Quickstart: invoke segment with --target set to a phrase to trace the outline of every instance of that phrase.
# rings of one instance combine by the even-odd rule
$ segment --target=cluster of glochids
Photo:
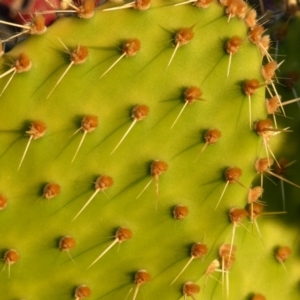
[[[132,237],[132,233],[129,229],[125,228],[119,228],[116,232],[114,242],[107,247],[102,253],[101,255],[97,257],[95,261],[89,266],[89,268],[95,263],[112,247],[117,243],[121,243],[131,238]],[[133,297],[132,299],[135,300],[137,296],[139,289],[142,284],[147,283],[150,279],[150,274],[145,270],[140,270],[135,273],[134,283],[135,287]],[[74,263],[74,261],[70,254],[70,250],[71,250],[76,246],[76,242],[74,238],[70,236],[63,236],[59,241],[58,248],[62,251],[66,252]],[[10,249],[5,252],[3,260],[4,258],[4,269],[7,264],[8,268],[9,275],[10,277],[10,266],[18,261],[20,257],[17,251],[13,249]],[[74,295],[75,300],[81,300],[87,298],[91,295],[91,290],[88,286],[84,285],[79,285],[81,286],[76,287]],[[132,291],[132,288],[128,294]]]
[[[275,156],[269,145],[269,140],[273,135],[278,133],[278,129],[273,128],[271,120],[268,119],[255,122],[255,132],[262,137],[263,143],[268,157],[258,159],[255,163],[255,171],[261,175],[261,187],[263,187],[263,175],[271,175],[296,187],[300,188],[299,186],[291,182],[284,177],[284,170],[294,162],[278,161]],[[30,129],[25,132],[30,136],[20,161],[18,169],[19,170],[27,152],[31,141],[40,138],[45,134],[46,126],[42,121],[35,121],[30,125]],[[162,161],[154,161],[151,165],[151,174],[152,178],[146,185],[136,198],[138,199],[154,180],[155,182],[155,192],[158,197],[158,181],[161,174],[167,171],[168,165]],[[90,115],[83,117],[80,128],[75,133],[81,130],[84,132],[71,162],[73,162],[82,144],[87,133],[91,132],[97,128],[98,124],[98,120],[97,116]],[[111,154],[117,149],[137,121],[144,119],[149,114],[149,108],[145,105],[136,105],[132,111],[132,123],[119,142],[112,151]],[[99,176],[95,182],[95,191],[73,220],[75,220],[101,190],[105,195],[105,190],[113,184],[113,179],[108,176]],[[240,182],[239,178],[242,174],[242,170],[237,167],[231,167],[226,170],[224,175],[226,182],[225,186],[216,205],[217,208],[229,184],[237,183],[246,189],[248,188]],[[216,129],[210,129],[205,132],[204,137],[205,143],[200,153],[201,154],[207,146],[215,144],[221,136],[221,132]],[[48,187],[49,190],[45,189],[43,196],[44,198],[49,199],[57,195],[61,191],[56,187]],[[276,168],[274,172],[270,169],[275,161],[276,163]],[[2,208],[4,208],[6,204],[3,200]],[[191,91],[189,87],[185,93],[185,96],[187,91]],[[284,206],[285,210],[285,200],[283,198]],[[288,131],[286,128],[284,131]]]
[[[209,277],[216,279],[212,274],[216,272],[222,272],[222,286],[226,286],[226,295],[229,296],[229,271],[235,260],[235,253],[237,248],[234,244],[234,240],[236,228],[240,226],[249,232],[249,230],[243,223],[244,219],[248,217],[257,230],[260,238],[262,238],[257,221],[258,218],[265,215],[285,213],[284,211],[280,212],[264,212],[264,203],[260,200],[263,194],[263,190],[262,186],[256,186],[248,189],[248,204],[246,209],[242,208],[233,208],[228,211],[229,219],[233,226],[231,240],[231,244],[223,244],[219,250],[219,258],[212,261],[205,272],[206,277],[204,287],[205,287]],[[131,239],[133,234],[129,228],[121,227],[116,230],[113,241],[103,250],[99,256],[94,259],[88,267],[88,269],[98,262],[114,245],[122,243]],[[190,258],[170,284],[173,284],[195,259],[204,259],[208,249],[205,243],[199,242],[192,245],[190,254]],[[95,192],[86,203],[73,220],[74,221],[87,206],[99,191],[103,192],[113,184],[113,178],[103,175],[98,177],[95,183]],[[164,161],[154,161],[151,165],[151,174],[156,182],[156,193],[158,193],[158,177],[167,170],[168,166]],[[242,170],[236,167],[232,167],[225,170],[226,185],[236,183],[246,188],[238,179],[242,174]],[[74,238],[70,236],[64,236],[59,240],[58,248],[67,253],[72,261],[74,262],[70,252],[76,246],[76,242]],[[44,186],[43,195],[44,199],[51,199],[59,195],[61,188],[57,183],[49,183]],[[140,286],[150,280],[150,276],[145,270],[141,270],[136,273],[135,282],[136,286],[133,299],[135,299]],[[287,272],[284,263],[291,253],[291,249],[286,246],[278,247],[274,257],[279,261]],[[10,266],[19,260],[19,255],[16,250],[10,249],[4,255],[4,269],[7,264],[10,275]],[[196,283],[188,282],[183,285],[183,293],[185,297],[189,296],[194,299],[194,295],[200,292],[200,288]],[[188,207],[181,205],[176,205],[173,210],[174,219],[179,220],[184,219],[189,213]],[[86,287],[81,286],[77,289],[83,289],[82,295],[89,295],[91,291]],[[268,158],[258,160],[256,164],[263,165],[268,165]],[[76,288],[75,299],[84,299],[80,294]],[[0,201],[6,205],[7,200],[2,196]],[[283,168],[277,168],[281,173]],[[153,181],[151,180],[146,187]],[[256,300],[261,298],[252,298]],[[85,289],[89,290],[88,293]],[[276,176],[280,176],[275,173]],[[222,194],[224,194],[225,188]]]
[[[132,233],[129,229],[125,228],[119,228],[116,233],[115,237],[115,241],[89,266],[91,266],[103,255],[116,243],[121,243],[126,240],[131,238]],[[76,247],[76,242],[74,238],[70,236],[63,236],[59,241],[58,248],[62,251],[66,252],[74,263],[74,261],[70,254],[70,250]],[[136,272],[134,282],[136,286],[134,293],[133,300],[136,298],[139,288],[142,284],[147,283],[150,279],[149,273],[145,270],[140,270]],[[15,263],[19,260],[19,255],[17,251],[13,249],[5,251],[4,258],[5,263],[4,268],[7,264],[9,271],[10,276],[10,266]],[[88,286],[84,285],[79,285],[81,286],[76,287],[74,295],[75,300],[81,300],[87,298],[91,295],[91,290]],[[130,293],[132,289],[128,292]]]
[[[233,226],[230,244],[223,244],[219,249],[219,259],[214,259],[205,271],[205,277],[204,289],[206,285],[209,277],[213,278],[222,284],[222,287],[226,287],[226,296],[229,297],[229,272],[235,260],[235,255],[237,248],[234,242],[236,228],[240,226],[246,230],[251,232],[243,222],[246,218],[250,219],[251,225],[255,227],[261,239],[262,237],[257,221],[258,218],[265,215],[282,214],[286,211],[276,212],[264,212],[264,202],[260,200],[262,196],[263,192],[262,186],[256,186],[248,189],[248,196],[246,208],[238,208],[234,207],[230,209],[228,213],[229,219]],[[206,244],[199,242],[192,245],[190,253],[190,258],[183,267],[175,278],[170,284],[172,285],[195,259],[203,259],[208,250]],[[242,170],[236,167],[226,169],[225,173],[225,177],[227,180],[226,186],[230,183],[237,183],[243,187],[246,188],[238,179],[242,174]],[[291,249],[287,246],[281,246],[276,249],[274,256],[277,261],[282,264],[283,268],[287,272],[284,262],[288,259],[291,254]],[[174,218],[180,220],[184,219],[188,215],[189,211],[187,207],[182,205],[177,205],[173,211]],[[200,288],[196,283],[189,282],[184,288],[184,294],[195,299],[193,295],[200,292]],[[250,300],[255,300],[266,299],[262,294],[255,294]],[[221,282],[211,274],[215,272],[222,272],[222,280]],[[263,161],[268,162],[267,158],[257,161]],[[274,176],[278,176],[275,172]],[[279,168],[280,171],[283,170]]]
[[[275,90],[276,95],[266,101],[267,112],[273,115],[274,119],[274,123],[269,119],[258,121],[254,123],[254,131],[263,138],[263,142],[270,165],[272,165],[270,157],[271,155],[278,165],[279,165],[269,145],[271,137],[282,132],[289,132],[288,128],[278,130],[275,115],[281,107],[284,114],[283,106],[292,103],[297,102],[299,98],[293,99],[285,102],[281,102],[280,97],[277,93],[272,79],[275,75],[275,71],[278,66],[274,60],[262,67],[262,73],[267,82],[271,83]],[[132,111],[132,123],[122,137],[110,154],[114,153],[137,122],[142,120],[149,115],[149,107],[145,105],[136,105]],[[44,135],[46,131],[46,125],[41,121],[35,121],[30,125],[30,130],[26,131],[30,138],[25,149],[18,168],[19,169],[22,164],[30,144],[32,140],[36,140]],[[78,153],[87,133],[94,131],[98,125],[98,120],[97,116],[89,115],[84,117],[81,123],[81,127],[76,132],[83,131],[83,135],[76,151],[72,159],[73,162]],[[183,98],[185,103],[176,118],[171,127],[173,128],[186,106],[193,103],[197,100],[201,100],[202,92],[200,88],[195,86],[190,86],[184,91]],[[0,76],[1,77],[12,72],[23,72],[29,69],[31,65],[29,58],[22,52],[12,68]],[[244,82],[243,87],[244,93],[249,97],[250,127],[252,127],[251,116],[251,97],[261,85],[258,79],[252,79]],[[199,155],[204,151],[207,145],[216,143],[221,136],[221,132],[216,129],[211,129],[205,133],[204,138],[206,142]],[[86,58],[87,48],[78,46],[71,54],[76,60]],[[131,43],[134,43],[138,40],[130,40],[125,43],[125,48],[131,48]],[[61,80],[69,68],[73,64],[73,60],[69,66],[50,93],[51,94],[53,90]],[[12,78],[11,77],[3,89],[7,87]],[[270,89],[267,90],[272,93]]]
[[[243,19],[249,28],[248,40],[260,49],[262,56],[266,56],[269,62],[262,68],[262,74],[265,82],[260,83],[258,79],[252,79],[245,82],[243,90],[248,97],[249,103],[249,122],[251,128],[251,97],[259,87],[266,86],[271,98],[267,100],[267,111],[274,116],[274,120],[276,125],[275,113],[279,113],[280,108],[285,115],[283,106],[298,101],[298,98],[282,103],[281,98],[278,94],[274,84],[275,72],[281,64],[274,61],[268,52],[270,45],[270,39],[269,35],[264,35],[265,28],[257,23],[256,12],[254,9],[249,9],[248,5],[242,0],[233,0],[229,1],[219,1],[225,7],[225,11],[228,16],[228,21],[235,16]],[[0,21],[5,24],[19,27],[23,27],[23,31],[17,35],[10,38],[9,39],[13,39],[22,34],[43,34],[46,30],[45,21],[43,14],[56,12],[77,13],[80,18],[89,18],[94,15],[90,12],[94,10],[94,1],[87,0],[76,3],[62,1],[63,10],[54,10],[36,13],[33,17],[31,22],[25,25],[21,25]],[[55,89],[73,65],[78,65],[84,63],[88,56],[88,48],[79,44],[73,51],[69,49],[60,41],[70,57],[70,63],[47,96],[48,99]],[[29,71],[31,67],[31,62],[26,54],[21,53],[19,57],[8,71],[0,75],[0,79],[11,73],[12,74],[2,91],[0,95],[4,92],[15,74],[18,73]],[[179,29],[174,35],[173,41],[175,46],[173,53],[167,65],[169,67],[179,47],[187,44],[193,39],[194,35],[193,26]],[[139,39],[135,38],[126,41],[122,46],[122,53],[118,59],[103,73],[101,77],[107,74],[122,58],[135,56],[141,47]],[[238,53],[244,41],[243,37],[233,36],[225,42],[225,49],[229,56],[229,60],[227,72],[227,76],[229,76],[232,56]],[[105,9],[103,11],[127,8],[133,8],[143,10],[150,8],[150,0],[140,1],[138,0],[121,6]],[[190,1],[174,4],[181,5],[191,3],[198,7],[206,8],[212,1],[205,0],[201,1]],[[194,100],[201,99],[202,92],[199,90],[193,99],[186,98],[184,106],[172,126],[173,127],[187,104],[192,104]],[[3,44],[8,40],[1,40],[1,49]],[[269,89],[268,85],[272,85],[273,91]]]
[[[229,271],[235,260],[236,245],[224,244],[219,249],[219,258],[212,261],[205,272],[205,280],[204,289],[208,279],[210,277],[218,281],[220,281],[212,275],[215,272],[222,272],[222,285],[226,287],[226,294],[229,295]],[[202,243],[195,243],[191,249],[191,257],[181,271],[171,283],[171,285],[175,282],[188,266],[194,259],[203,259],[208,250],[206,245]],[[121,228],[116,229],[115,240],[96,258],[88,268],[89,268],[94,264],[112,247],[117,243],[121,243],[131,238],[133,233],[127,228]],[[135,300],[141,285],[150,281],[150,274],[145,270],[140,270],[135,273],[134,280],[135,287],[134,289],[133,300]],[[72,236],[64,236],[60,239],[58,247],[62,251],[67,252],[71,260],[74,262],[69,252],[71,250],[76,246],[76,242]],[[4,269],[7,265],[9,274],[10,276],[10,266],[18,262],[20,257],[18,253],[15,249],[9,249],[4,254]],[[195,300],[195,295],[200,292],[200,286],[193,282],[186,282],[183,286],[182,291],[185,299],[189,296]],[[277,249],[275,253],[275,257],[283,266],[286,271],[284,263],[291,253],[291,249],[285,245]],[[74,298],[77,300],[85,299],[91,295],[91,289],[85,285],[80,285],[75,290]],[[246,211],[238,210],[234,213],[232,209],[231,214],[240,219],[249,213]],[[262,300],[266,299],[262,294],[256,294],[250,300]],[[260,213],[255,207],[253,211],[253,216]],[[127,297],[133,289],[133,287],[128,293]]]
[[[262,67],[262,74],[265,81],[261,82],[257,79],[250,79],[245,82],[243,88],[244,93],[247,95],[249,104],[249,120],[250,128],[252,125],[251,102],[251,96],[253,96],[258,88],[265,86],[270,94],[270,98],[266,100],[267,112],[273,115],[275,126],[277,129],[275,114],[281,111],[285,115],[283,106],[299,101],[299,97],[285,102],[281,102],[281,97],[277,92],[274,82],[276,79],[275,72],[281,64],[276,62],[269,53],[270,43],[270,36],[265,34],[265,28],[257,23],[256,12],[254,9],[250,9],[243,0],[219,1],[225,7],[225,11],[228,16],[228,21],[235,16],[244,20],[249,29],[248,40],[260,49],[262,56],[267,57],[268,63]],[[87,0],[74,3],[70,1],[62,1],[62,5],[64,9],[60,10],[53,9],[49,11],[35,13],[31,22],[25,25],[20,25],[3,21],[0,22],[5,24],[23,28],[22,32],[5,40],[0,41],[1,53],[3,53],[3,44],[10,39],[15,39],[18,35],[25,34],[43,34],[46,30],[44,14],[56,12],[77,13],[80,18],[89,18],[94,15],[90,12],[95,9],[94,5],[94,1]],[[73,65],[79,65],[85,62],[88,56],[88,48],[80,44],[73,50],[68,49],[61,40],[59,40],[70,57],[70,63],[48,94],[48,99]],[[30,59],[25,53],[21,53],[10,69],[0,75],[0,79],[12,73],[12,74],[1,92],[1,96],[13,78],[15,74],[30,71],[32,64]],[[179,29],[174,35],[173,41],[175,48],[167,65],[169,67],[179,47],[183,46],[190,42],[194,36],[194,26]],[[141,45],[139,39],[133,38],[126,41],[122,46],[122,55],[100,76],[102,77],[108,73],[122,58],[135,56],[140,51]],[[229,76],[232,56],[238,53],[245,39],[239,36],[234,35],[226,41],[224,46],[226,52],[229,56],[229,61],[227,71],[227,77]],[[122,6],[114,7],[102,10],[105,11],[127,8],[131,8],[143,10],[150,8],[150,0],[140,1],[138,0]],[[174,126],[187,104],[191,104],[196,100],[201,100],[202,93],[201,90],[193,90],[193,98],[185,97],[185,104],[173,124],[171,128]],[[175,4],[176,6],[191,3],[197,7],[206,8],[212,1],[208,0],[198,1],[188,1]],[[270,90],[269,86],[273,87]]]
[[[30,145],[32,141],[43,137],[47,129],[46,125],[43,121],[38,120],[31,122],[29,130],[25,132],[29,137],[28,141],[22,156],[18,167],[18,171],[20,169],[25,157]],[[72,136],[76,135],[80,131],[84,132],[83,133],[82,137],[71,161],[73,163],[80,149],[87,134],[95,130],[98,126],[98,117],[94,115],[87,115],[82,118],[81,122],[81,126],[76,130]],[[137,122],[142,120],[148,115],[149,111],[149,107],[145,105],[136,105],[132,110],[132,116],[131,116],[133,120],[130,126],[116,146],[112,151],[111,154],[113,154]]]
[[[262,26],[257,24],[256,15],[256,11],[252,9],[242,0],[226,0],[219,2],[225,7],[225,11],[228,16],[228,21],[233,17],[237,17],[244,20],[246,24],[250,29],[248,39],[259,48],[263,56],[266,56],[270,62],[272,59],[268,52],[270,44],[270,40],[269,35],[263,35],[265,30]],[[25,25],[20,25],[3,21],[0,22],[9,25],[23,28],[22,32],[5,40],[1,40],[1,48],[4,43],[11,39],[15,39],[18,35],[25,34],[43,34],[46,30],[44,15],[50,13],[60,12],[69,13],[77,13],[80,18],[89,18],[94,15],[90,12],[95,9],[93,0],[81,1],[74,3],[71,1],[62,1],[62,5],[64,9],[60,10],[52,9],[53,10],[36,13],[33,17],[32,21]],[[48,98],[72,66],[84,63],[88,56],[88,50],[85,46],[79,45],[76,49],[70,50],[60,41],[67,52],[70,56],[70,63],[64,72],[58,80],[50,92],[47,97]],[[175,48],[167,65],[169,67],[178,49],[191,41],[194,36],[194,26],[179,29],[174,35],[173,42]],[[140,49],[141,45],[139,39],[131,39],[122,44],[122,55],[102,74],[101,78],[106,74],[124,57],[130,57],[135,55]],[[224,47],[229,56],[229,62],[227,72],[227,76],[229,76],[231,61],[233,55],[237,54],[245,39],[238,36],[233,36],[226,41]],[[132,8],[140,10],[144,10],[150,8],[150,0],[137,0],[126,5],[103,9],[101,11],[107,11],[126,8]],[[0,78],[5,76],[13,72],[12,76],[3,90],[4,91],[15,73],[27,71],[31,68],[31,64],[24,64],[20,56],[10,70],[2,74]],[[206,8],[212,3],[212,0],[197,0],[177,3],[175,6],[191,3],[197,7]],[[273,84],[272,80],[275,70],[280,66],[276,64],[272,68],[272,75],[269,67],[267,68],[265,79],[267,84]],[[28,59],[26,55],[22,54],[24,56]],[[86,16],[84,13],[86,10]]]

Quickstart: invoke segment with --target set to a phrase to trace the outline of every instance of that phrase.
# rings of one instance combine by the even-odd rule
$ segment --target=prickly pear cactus
[[[274,73],[278,67],[268,52],[269,39],[256,22],[256,13],[241,1],[196,1],[185,4],[158,0],[152,3],[140,1],[127,4],[108,4],[94,9],[92,2],[73,3],[68,9],[73,16],[61,17],[45,31],[40,16],[25,28],[32,36],[1,57],[0,137],[1,151],[0,187],[1,197],[0,225],[1,231],[0,247],[3,268],[0,283],[1,297],[6,300],[15,299],[134,299],[299,299],[299,259],[297,251],[299,243],[296,199],[287,199],[283,207],[279,184],[286,176],[274,177],[277,185],[270,184],[265,176],[279,176],[269,166],[290,132],[284,127],[266,121],[265,86],[275,95]],[[298,186],[291,186],[290,191],[298,190]],[[293,164],[290,169],[296,172],[297,167]]]

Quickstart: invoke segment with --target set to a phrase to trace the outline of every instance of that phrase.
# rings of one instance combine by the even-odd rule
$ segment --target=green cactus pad
[[[299,257],[296,249],[299,244],[298,231],[291,205],[287,215],[262,216],[256,220],[260,230],[249,220],[243,220],[243,226],[237,226],[234,242],[236,260],[228,273],[230,288],[209,277],[205,287],[207,267],[218,255],[221,244],[231,244],[233,227],[227,214],[232,207],[246,207],[249,189],[257,175],[254,165],[257,158],[266,156],[262,138],[253,129],[253,122],[266,118],[265,87],[259,87],[251,97],[251,122],[249,118],[249,99],[242,89],[246,80],[256,79],[263,85],[261,49],[248,40],[249,29],[243,19],[226,15],[224,6],[214,2],[205,9],[189,4],[176,6],[170,1],[157,0],[145,11],[130,8],[112,11],[103,11],[109,4],[97,8],[92,18],[63,17],[58,20],[42,35],[30,37],[1,58],[1,73],[7,72],[9,64],[25,52],[33,64],[28,72],[16,73],[0,98],[0,160],[0,191],[7,199],[7,205],[0,213],[2,266],[6,269],[1,273],[0,288],[3,299],[80,299],[90,291],[84,287],[75,289],[82,285],[91,289],[90,299],[165,299],[184,299],[182,288],[184,283],[191,281],[200,286],[200,294],[185,294],[200,299],[249,299],[258,292],[268,299],[299,299]],[[264,180],[266,211],[282,211],[280,189]],[[208,251],[201,259],[193,259],[175,282],[170,285],[191,257],[191,247],[197,242],[206,244]],[[232,55],[230,71],[227,77],[230,56],[226,51],[226,42],[233,36],[241,37],[242,44],[237,53]],[[291,247],[292,253],[283,265],[275,259],[275,250],[282,245]],[[186,206],[189,213],[181,220],[174,219],[173,208],[179,204]],[[206,143],[205,134],[209,129],[218,129],[222,134],[215,143]],[[45,122],[46,130],[42,136],[31,131],[35,121]],[[226,169],[238,167],[243,173],[231,180],[225,177]],[[20,259],[14,263],[4,258],[8,249],[16,249]],[[87,116],[97,116],[97,126],[85,127],[82,120]],[[178,31],[186,29],[190,35],[186,43],[178,39]],[[45,196],[45,185],[55,183],[59,188],[49,192],[53,197]],[[66,236],[74,238],[72,246],[61,247],[61,239]],[[8,76],[0,79],[0,92],[8,81]],[[82,54],[74,51],[86,47],[83,60],[76,60]],[[269,144],[273,151],[280,147],[272,138]],[[216,272],[212,275],[220,281],[227,275]],[[139,270],[144,270],[150,276],[138,277]],[[148,111],[136,113],[137,104]],[[21,160],[30,139],[30,143],[21,165]],[[109,247],[108,251],[98,260],[99,255]],[[283,140],[290,133],[280,133]]]

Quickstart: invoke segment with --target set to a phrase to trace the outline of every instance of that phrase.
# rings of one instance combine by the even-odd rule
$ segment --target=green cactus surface
[[[284,183],[286,200],[284,205],[281,193],[281,180],[269,174],[263,176],[263,213],[251,218],[248,201],[250,189],[261,184],[261,177],[255,168],[256,159],[283,156],[292,161],[299,157],[299,111],[290,106],[284,111],[294,119],[277,118],[278,125],[257,130],[259,121],[268,118],[265,101],[266,87],[274,93],[272,83],[265,76],[268,57],[261,43],[251,41],[254,30],[247,25],[252,10],[243,1],[237,1],[242,8],[236,17],[229,4],[213,2],[204,8],[189,3],[176,6],[179,2],[155,0],[147,10],[133,9],[139,1],[124,9],[103,11],[122,4],[107,4],[97,7],[92,17],[62,16],[42,34],[32,35],[0,58],[0,73],[11,72],[0,78],[0,205],[0,254],[2,258],[0,278],[0,297],[4,300],[97,299],[101,300],[124,299],[140,300],[207,299],[253,300],[259,293],[269,300],[298,300],[300,295],[299,220],[299,187]],[[289,167],[283,177],[299,186],[299,162]],[[214,260],[220,261],[219,270],[209,276],[205,273]],[[245,83],[256,79],[259,85],[248,96]],[[229,212],[239,211],[237,223],[232,223]],[[219,256],[220,246],[225,245],[223,261]],[[283,100],[293,99],[293,95],[287,90]],[[198,247],[202,248],[195,255],[192,251]],[[229,51],[228,39],[234,42]]]

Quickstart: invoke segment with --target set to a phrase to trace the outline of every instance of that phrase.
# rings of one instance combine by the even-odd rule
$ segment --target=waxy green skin
[[[140,288],[137,299],[180,299],[183,283],[190,280],[198,283],[202,289],[200,297],[204,299],[222,299],[222,285],[210,278],[204,292],[205,271],[211,261],[217,257],[219,247],[224,243],[230,243],[232,227],[226,214],[234,206],[245,207],[248,190],[237,184],[230,184],[218,208],[215,208],[226,182],[223,174],[227,167],[238,166],[244,172],[239,181],[249,188],[255,176],[254,163],[257,157],[265,155],[260,137],[249,129],[248,101],[241,88],[244,80],[256,78],[263,82],[261,74],[261,52],[247,40],[247,28],[243,20],[232,18],[229,23],[221,5],[214,3],[208,9],[200,9],[190,5],[175,7],[168,1],[156,1],[150,10],[143,12],[131,9],[109,12],[97,11],[92,19],[62,18],[50,27],[44,35],[31,37],[1,58],[1,71],[6,71],[9,58],[16,59],[20,52],[24,52],[33,60],[30,72],[17,74],[0,98],[0,160],[0,191],[8,197],[8,205],[0,214],[1,241],[0,246],[1,254],[11,247],[19,252],[20,260],[11,266],[11,275],[8,279],[7,269],[1,273],[0,288],[5,299],[72,299],[76,286],[84,284],[92,289],[91,299],[125,299],[134,284],[134,273],[141,269],[147,269],[152,279]],[[241,227],[236,232],[237,259],[230,273],[230,299],[248,299],[252,293],[260,292],[270,299],[298,299],[299,261],[297,250],[299,243],[294,199],[289,203],[287,215],[258,219],[263,241],[250,223],[246,224],[250,232]],[[71,50],[80,45],[88,47],[89,55],[85,63],[72,67],[47,100],[47,96],[70,62],[58,38]],[[33,120],[43,120],[48,127],[44,137],[32,142],[20,170],[17,169],[28,139],[25,133]],[[72,135],[81,125],[81,119],[88,114],[99,116],[99,127],[87,135],[73,163],[71,161],[83,133]],[[171,287],[170,284],[190,257],[190,246],[196,242],[205,242],[210,250],[203,261],[195,260]],[[103,193],[99,193],[76,220],[71,221],[95,190],[93,183],[100,174],[113,177],[114,184]],[[151,111],[146,118],[136,124],[117,150],[110,154],[132,122],[131,111],[136,104],[147,104]],[[139,38],[142,47],[135,56],[124,58],[101,79],[102,75],[122,53],[122,44],[130,38]],[[226,78],[229,57],[224,50],[225,41],[234,34],[246,38],[242,48],[233,58],[229,78]],[[87,271],[87,268],[114,239],[115,231],[120,227],[131,228],[133,238],[115,246]],[[194,38],[186,45],[179,48],[169,68],[166,67],[174,50],[173,38],[177,30],[193,26]],[[168,163],[168,170],[159,177],[159,191],[156,199],[154,180],[140,197],[135,199],[151,179],[150,166],[155,159]],[[282,210],[280,189],[266,181],[264,200],[267,204],[266,211]],[[187,106],[172,130],[170,128],[184,104],[183,93],[188,86],[200,86],[204,99]],[[252,120],[266,118],[263,87],[252,98]],[[285,263],[289,275],[274,258],[274,249],[282,244],[292,247],[293,256]],[[202,137],[209,128],[218,128],[223,135],[215,145],[209,145],[195,163],[195,161],[205,142]],[[76,264],[63,252],[58,249],[59,238],[67,234],[75,238],[77,247],[69,251]],[[50,200],[40,199],[44,185],[49,182],[60,183],[61,194]],[[187,205],[190,212],[186,219],[179,221],[173,220],[172,209],[177,204]],[[274,151],[283,147],[278,143],[271,146]],[[8,79],[2,78],[0,82],[2,88]]]

